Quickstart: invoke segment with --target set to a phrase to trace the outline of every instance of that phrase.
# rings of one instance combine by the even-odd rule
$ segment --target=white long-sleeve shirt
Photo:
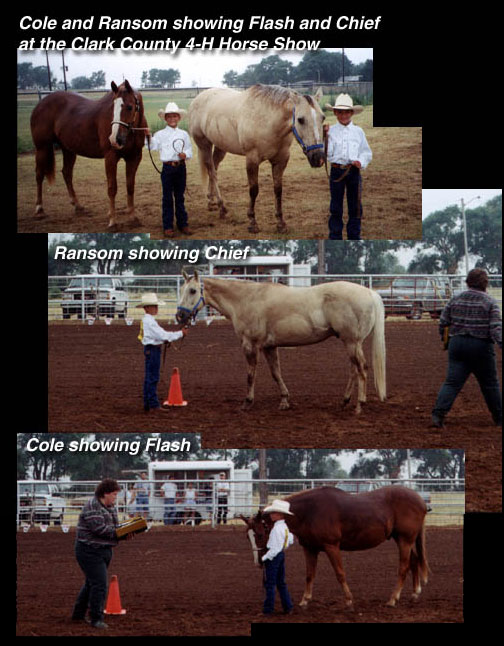
[[[151,151],[157,149],[160,153],[160,159],[162,162],[181,161],[177,153],[181,152],[185,153],[187,159],[191,159],[193,155],[191,140],[187,132],[178,128],[173,128],[167,126],[162,130],[157,131],[151,138],[150,147]],[[148,146],[147,141],[145,146]]]
[[[142,341],[143,345],[160,345],[166,341],[171,342],[179,339],[183,337],[183,332],[169,332],[165,330],[160,326],[152,315],[146,313],[143,318],[143,336]]]
[[[351,122],[346,127],[339,123],[339,122],[330,127],[328,135],[328,156],[327,158],[329,163],[348,164],[353,161],[360,161],[362,170],[372,161],[372,153],[363,130]]]
[[[284,519],[276,521],[270,533],[267,544],[268,551],[262,558],[263,561],[274,559],[281,551],[287,549],[294,541],[294,537],[290,532]]]

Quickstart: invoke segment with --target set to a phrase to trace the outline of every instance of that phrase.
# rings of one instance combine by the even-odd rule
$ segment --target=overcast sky
[[[484,204],[488,200],[502,193],[502,189],[423,189],[422,194],[422,218],[424,219],[435,211],[442,210],[450,206],[455,204],[461,208],[461,199],[463,199],[465,204],[468,209],[473,209]],[[479,196],[482,199],[472,199]]]
[[[64,51],[65,63],[68,68],[67,79],[69,81],[78,76],[90,76],[94,71],[105,70],[107,86],[113,80],[120,83],[125,77],[135,86],[140,86],[142,72],[154,68],[166,69],[171,68],[177,69],[181,75],[180,87],[190,87],[195,83],[199,86],[221,86],[224,74],[231,69],[242,74],[249,65],[256,64],[268,56],[275,54],[297,66],[302,59],[305,53],[287,53],[277,50],[268,50],[256,53],[237,53],[214,50],[209,52],[189,51],[181,48],[175,55],[164,53],[129,53],[118,50],[102,53],[78,52],[68,49]],[[352,63],[357,64],[373,58],[373,49],[345,48],[345,54]],[[46,65],[46,51],[23,52],[18,50],[18,62],[32,62],[34,66]],[[62,81],[62,57],[60,52],[49,52],[49,62],[53,75]],[[325,51],[341,52],[336,48],[325,48]]]

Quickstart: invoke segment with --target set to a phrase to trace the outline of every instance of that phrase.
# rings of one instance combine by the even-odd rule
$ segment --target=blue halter
[[[201,283],[201,291],[200,298],[192,309],[186,308],[180,306],[176,307],[178,312],[183,312],[188,313],[191,318],[195,319],[198,313],[206,304],[204,297],[203,290],[203,286]]]
[[[293,109],[292,131],[296,139],[300,145],[302,149],[305,156],[309,151],[317,149],[324,148],[324,143],[309,145],[311,146],[306,146],[298,132],[295,126],[295,106]]]

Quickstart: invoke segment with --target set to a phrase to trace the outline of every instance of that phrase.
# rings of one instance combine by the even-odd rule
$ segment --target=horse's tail
[[[205,158],[202,150],[200,148],[199,151],[199,155],[198,153],[199,161],[200,176],[203,186],[208,180],[209,176],[207,167],[205,163]]]
[[[418,568],[421,579],[424,584],[426,584],[428,580],[429,567],[428,565],[426,548],[425,537],[425,521],[422,525],[421,531],[417,535],[415,547],[418,560]]]
[[[373,300],[375,315],[375,321],[373,339],[373,369],[375,386],[379,397],[382,402],[386,399],[386,358],[385,335],[385,312],[383,302],[380,296],[377,292],[371,290]]]
[[[49,183],[53,183],[55,179],[55,160],[54,147],[52,143],[49,143],[40,148],[37,148],[36,153],[36,158],[37,174],[43,174],[41,178],[46,178]]]

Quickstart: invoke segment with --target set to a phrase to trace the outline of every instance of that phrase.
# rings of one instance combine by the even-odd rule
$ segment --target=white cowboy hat
[[[142,302],[136,307],[156,306],[163,305],[165,302],[158,299],[157,294],[153,293],[146,293],[142,295]]]
[[[294,515],[290,510],[290,503],[284,500],[274,500],[272,504],[264,509],[263,513],[277,512],[283,514]]]
[[[356,115],[362,112],[364,108],[360,105],[356,105],[354,106],[352,98],[348,94],[342,93],[337,97],[335,105],[333,106],[328,103],[326,104],[326,108],[333,110],[337,109],[342,110],[352,110]]]
[[[181,118],[185,115],[187,111],[178,107],[176,103],[170,101],[166,106],[165,110],[158,110],[158,116],[164,120],[166,114],[174,113],[178,114]]]

